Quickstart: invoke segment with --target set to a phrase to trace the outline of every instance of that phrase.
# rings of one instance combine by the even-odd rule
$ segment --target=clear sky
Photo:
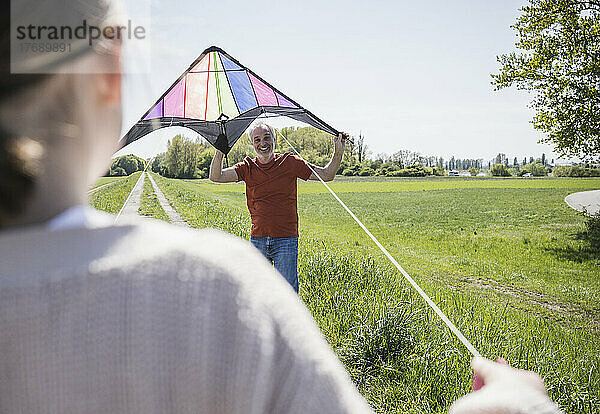
[[[150,33],[151,71],[145,75],[128,75],[125,84],[125,130],[139,118],[204,49],[212,45],[219,46],[289,96],[336,128],[354,134],[362,132],[372,154],[408,149],[431,155],[490,159],[501,151],[510,158],[528,156],[554,158],[550,146],[537,143],[542,134],[534,130],[530,122],[533,112],[526,106],[533,96],[515,89],[493,92],[490,75],[498,70],[497,55],[514,49],[515,33],[510,27],[515,21],[525,1],[508,0],[406,1],[259,1],[176,1],[152,0]],[[136,145],[125,148],[123,153],[136,152],[144,157],[165,150],[165,140],[181,130],[189,137],[197,136],[191,130],[172,129],[153,133]],[[129,4],[129,13],[134,21],[138,6]],[[143,3],[151,0],[134,0]]]

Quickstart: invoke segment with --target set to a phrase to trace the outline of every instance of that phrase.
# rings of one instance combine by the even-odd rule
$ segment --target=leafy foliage
[[[535,127],[548,135],[540,141],[553,143],[556,151],[562,155],[589,158],[599,157],[600,148],[600,1],[562,0],[530,0],[529,5],[522,8],[522,14],[513,27],[517,32],[519,39],[516,45],[522,52],[505,54],[498,57],[501,67],[499,73],[492,76],[492,84],[498,89],[515,86],[519,89],[537,92],[530,106],[536,110],[532,123]]]
[[[533,176],[539,177],[548,175],[548,169],[543,165],[539,163],[535,162],[526,165],[521,168],[519,172],[519,175],[523,175],[527,173],[531,174]]]
[[[558,166],[553,169],[553,175],[559,177],[600,177],[600,169],[596,168],[586,168],[578,166]]]
[[[490,168],[490,172],[492,176],[508,177],[512,175],[511,174],[508,168],[503,164],[495,164]]]
[[[212,157],[214,153],[214,148],[207,143],[196,140],[192,140],[181,135],[175,135],[168,143],[168,148],[166,153],[157,155],[154,160],[152,166],[152,171],[171,178],[207,178]]]
[[[137,156],[132,154],[128,154],[114,159],[108,173],[109,176],[122,176],[129,175],[135,172],[144,170],[146,165],[146,161],[141,158]]]

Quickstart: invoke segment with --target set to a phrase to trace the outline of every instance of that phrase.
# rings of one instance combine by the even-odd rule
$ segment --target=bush
[[[521,176],[527,173],[529,173],[533,176],[547,176],[548,172],[548,170],[545,166],[540,163],[535,162],[526,165],[522,167],[521,171],[519,173]]]
[[[495,164],[490,168],[490,172],[492,176],[497,176],[506,177],[511,176],[511,174],[508,169],[504,164]]]
[[[146,161],[141,158],[136,156],[132,154],[128,154],[114,159],[110,168],[110,176],[121,175],[129,175],[135,172],[144,170],[146,165]],[[125,174],[120,174],[121,170],[123,170]],[[119,174],[112,174],[117,171],[119,171]]]
[[[444,167],[440,165],[437,165],[433,170],[433,174],[436,176],[444,176],[446,175],[446,171]]]
[[[111,167],[109,175],[112,176],[123,176],[127,175],[126,171],[123,168],[119,167]]]
[[[596,168],[587,168],[576,166],[558,166],[553,169],[554,176],[563,177],[600,177],[600,169]]]
[[[358,173],[359,176],[371,176],[375,174],[375,172],[372,168],[368,167],[363,167]]]
[[[470,167],[472,168],[468,168],[470,169],[468,170],[471,176],[477,176],[478,172],[479,174],[479,169],[474,167]]]
[[[425,167],[421,165],[411,165],[406,168],[395,170],[388,170],[384,175],[391,177],[423,177],[433,175],[434,171],[431,167]]]

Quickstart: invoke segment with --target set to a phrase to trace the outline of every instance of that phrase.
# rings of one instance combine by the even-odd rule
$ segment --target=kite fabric
[[[227,154],[239,138],[253,121],[260,116],[286,116],[337,136],[337,131],[278,90],[218,47],[213,46],[205,50],[129,131],[123,138],[123,147],[157,129],[173,126],[186,127],[200,134],[214,147]]]

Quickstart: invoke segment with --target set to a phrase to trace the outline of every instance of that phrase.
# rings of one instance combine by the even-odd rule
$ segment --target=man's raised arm
[[[321,167],[315,166],[314,169],[319,176],[325,181],[331,181],[333,180],[340,165],[345,149],[345,142],[348,134],[342,132],[336,137],[334,137],[334,153],[331,160],[325,167]],[[318,180],[318,178],[313,171],[309,178],[311,180]]]
[[[238,179],[237,173],[233,167],[223,169],[223,159],[224,155],[220,150],[215,150],[215,153],[211,162],[209,174],[209,178],[211,181],[221,183],[236,182]]]

